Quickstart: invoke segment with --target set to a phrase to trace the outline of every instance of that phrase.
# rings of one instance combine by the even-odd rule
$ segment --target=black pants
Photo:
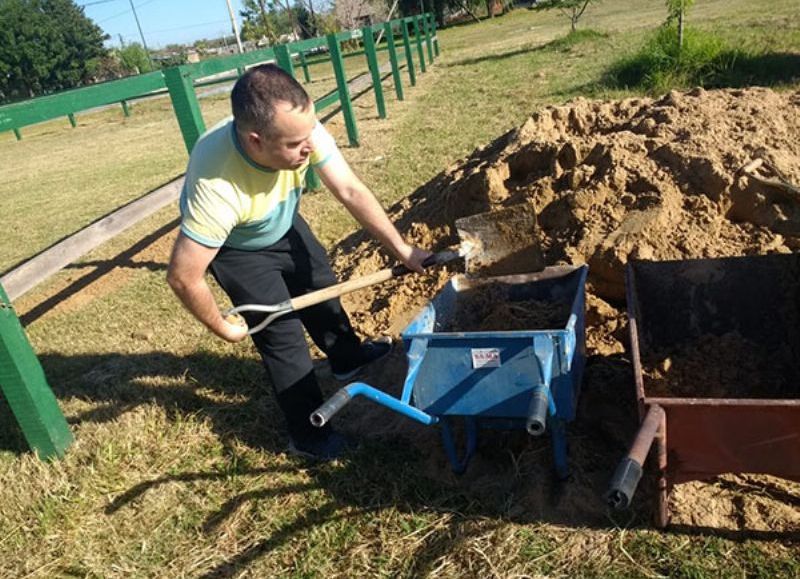
[[[346,361],[356,359],[360,343],[339,300],[334,299],[279,318],[251,337],[261,356],[287,423],[290,436],[296,440],[305,440],[327,434],[309,424],[309,415],[323,402],[303,330],[305,328],[315,343],[328,357],[333,371],[349,366]],[[211,272],[235,305],[250,304],[276,304],[300,295],[335,284],[337,280],[331,268],[325,251],[299,214],[287,234],[275,244],[259,250],[247,251],[223,247],[211,263]],[[266,314],[245,312],[244,317],[250,327],[262,321]]]

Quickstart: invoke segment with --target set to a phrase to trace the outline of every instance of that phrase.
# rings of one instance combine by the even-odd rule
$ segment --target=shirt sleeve
[[[225,195],[221,187],[214,186],[213,182],[200,179],[193,185],[185,184],[181,196],[180,208],[181,212],[181,232],[195,241],[205,246],[214,248],[221,247],[234,227],[238,223],[239,219],[235,204],[230,197]]]
[[[317,168],[321,167],[331,159],[338,152],[338,148],[333,138],[321,123],[317,122],[312,132],[312,142],[314,146],[314,150],[310,156],[310,163],[312,167]]]

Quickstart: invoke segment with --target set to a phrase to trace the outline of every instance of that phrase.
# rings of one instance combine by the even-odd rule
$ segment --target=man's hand
[[[217,329],[217,334],[226,341],[234,343],[242,341],[247,335],[248,328],[243,318],[237,315],[229,315],[223,319],[222,323]]]
[[[398,251],[398,257],[408,269],[418,273],[424,273],[424,268],[421,263],[432,254],[428,251],[405,243]]]

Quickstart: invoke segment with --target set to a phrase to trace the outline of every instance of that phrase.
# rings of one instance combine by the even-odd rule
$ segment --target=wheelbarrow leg
[[[553,450],[555,470],[558,477],[561,481],[569,477],[569,468],[567,460],[566,420],[556,418],[551,420],[549,424]]]
[[[469,461],[476,449],[477,443],[477,420],[473,417],[464,417],[464,423],[466,439],[466,448],[463,458],[459,459],[452,429],[453,417],[448,417],[441,422],[441,431],[443,446],[450,462],[452,467],[452,471],[456,474],[461,474],[465,471]]]

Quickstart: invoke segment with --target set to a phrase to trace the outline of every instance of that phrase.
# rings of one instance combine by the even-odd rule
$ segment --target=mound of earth
[[[779,172],[789,182],[800,183],[800,92],[784,94],[761,88],[709,91],[698,88],[688,92],[672,92],[660,99],[636,98],[607,102],[576,100],[564,106],[547,107],[535,113],[519,128],[509,132],[441,174],[390,209],[390,216],[411,242],[436,251],[459,243],[453,222],[460,217],[520,203],[532,203],[538,215],[539,233],[548,265],[589,263],[589,345],[591,353],[622,352],[619,306],[624,302],[624,266],[629,258],[658,260],[789,252],[800,249],[800,196],[764,176],[768,168]],[[442,286],[453,272],[440,270],[428,276],[409,276],[346,298],[358,328],[366,334],[398,333],[416,310]],[[334,250],[334,264],[342,279],[362,275],[389,263],[377,244],[360,232],[344,240]],[[762,165],[752,174],[742,170],[755,159]]]
[[[410,242],[437,251],[459,243],[453,222],[459,217],[518,204],[532,204],[538,216],[539,234],[547,264],[590,264],[587,292],[587,347],[589,355],[577,419],[570,427],[570,457],[577,470],[565,497],[553,502],[545,444],[541,440],[513,461],[514,470],[527,472],[526,492],[518,489],[514,508],[545,521],[608,524],[598,497],[638,427],[630,363],[623,356],[627,334],[624,306],[624,268],[629,259],[660,260],[790,252],[800,249],[800,196],[791,183],[800,183],[800,92],[780,93],[760,88],[738,90],[672,92],[659,99],[635,98],[609,102],[577,101],[536,111],[525,123],[454,165],[390,209],[390,216]],[[397,334],[455,272],[441,268],[426,275],[412,275],[352,294],[343,299],[357,329],[364,335]],[[796,529],[799,522],[791,503],[800,492],[800,485],[789,483],[781,492],[792,497],[789,507],[772,511],[783,515],[768,520],[737,511],[737,499],[711,499],[715,487],[680,484],[673,494],[674,520],[690,524],[777,531]],[[402,436],[425,448],[437,443],[431,430],[413,425],[404,418],[364,401],[344,413],[352,428],[378,436]],[[342,241],[333,251],[334,264],[341,279],[367,274],[391,263],[376,243],[360,232]],[[396,351],[391,360],[366,379],[397,396],[405,376],[404,355]],[[498,464],[478,456],[461,482],[476,488],[495,488]],[[717,509],[728,517],[702,518],[694,508],[699,500],[707,507],[712,500],[728,501]],[[735,478],[717,483],[745,490],[763,483]],[[447,472],[442,453],[430,455],[432,473]],[[652,509],[647,489],[636,495]],[[762,491],[766,495],[782,506],[781,494]]]

